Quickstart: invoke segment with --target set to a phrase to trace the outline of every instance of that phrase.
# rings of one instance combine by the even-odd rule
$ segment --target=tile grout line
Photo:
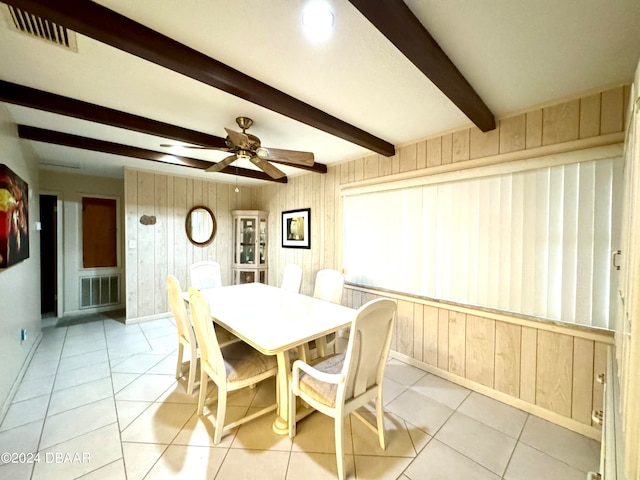
[[[147,352],[142,352],[136,353],[123,357],[122,361],[115,365],[111,365],[111,360],[108,345],[109,342],[106,337],[106,327],[105,330],[105,339],[107,342],[107,351],[111,382],[112,386],[112,396],[116,413],[116,421],[118,428],[118,433],[120,444],[121,458],[124,470],[125,478],[128,479],[128,474],[124,452],[124,442],[122,438],[122,431],[120,427],[120,419],[118,413],[115,388],[113,384],[113,373],[127,373],[125,372],[113,372],[112,368],[117,366],[132,358],[136,355],[144,354]],[[149,403],[149,405],[138,414],[125,428],[125,430],[152,406],[156,403],[158,399],[168,391],[171,386],[163,391],[152,401],[138,401],[142,403]],[[140,378],[157,365],[173,354],[173,351],[160,358],[156,363],[150,365],[143,373],[134,373],[139,375],[131,382],[120,389],[119,392]],[[178,432],[169,443],[144,475],[145,478],[164,454],[175,439],[180,432]],[[149,347],[150,351],[154,351],[143,329],[138,327]],[[179,430],[182,430],[191,417],[189,417]],[[146,442],[130,442],[133,443],[148,443]]]
[[[286,479],[289,472],[289,469],[291,465],[292,455],[293,451],[294,439],[288,436],[290,432],[287,432],[287,436],[290,440],[289,450],[289,454],[285,471],[285,479]],[[278,389],[277,386],[277,380],[276,382],[276,393]],[[276,394],[276,398],[277,397],[277,393]]]
[[[50,406],[54,387],[58,377],[62,355],[67,338],[68,328],[64,327],[65,329],[64,336],[60,350],[59,356],[53,383],[49,394],[49,398],[45,412],[41,429],[40,434],[36,448],[36,453],[40,452],[40,447],[41,445],[45,427],[47,422],[47,416]],[[29,478],[32,480],[35,469],[35,464],[33,464]]]
[[[517,438],[516,442],[507,462],[503,471],[501,477],[503,480],[509,467],[519,443],[520,443],[523,432],[530,417],[530,414],[527,413],[527,417],[523,423]]]
[[[429,439],[422,449],[418,451],[411,435],[409,433],[409,438],[416,454],[405,468],[400,474],[406,476],[409,478],[406,472],[418,457],[420,453],[424,451],[432,441],[435,437],[430,435],[426,432],[423,432],[430,437]],[[409,425],[413,425],[403,418],[399,416],[404,423],[405,429],[409,432]],[[417,429],[421,431],[421,429]],[[419,427],[414,427],[417,428]]]
[[[122,431],[120,425],[120,419],[118,413],[118,409],[116,399],[116,394],[113,382],[113,375],[111,361],[111,357],[109,351],[109,341],[107,338],[106,327],[103,321],[103,331],[105,338],[105,342],[107,349],[107,364],[109,368],[109,376],[111,384],[112,398],[116,416],[116,424],[117,428],[120,447],[121,459],[125,477],[125,480],[129,479],[128,478],[124,454],[122,438]]]
[[[149,468],[142,478],[144,480],[158,462],[166,452],[170,446],[174,445],[173,443],[177,437],[194,415],[197,415],[197,409],[192,415],[188,417],[180,427],[177,432],[166,445],[165,449],[162,452]],[[164,395],[168,390],[174,387],[174,383],[160,393],[153,401],[145,402],[150,404],[132,420],[125,428],[125,430],[131,426],[140,416],[155,404],[158,403],[158,399]],[[174,349],[170,353],[162,354],[162,357],[155,363],[151,365],[143,372],[139,374],[137,378],[128,384],[127,386],[139,379],[144,375],[145,375],[152,369],[165,360],[174,353]],[[125,477],[128,478],[128,475],[124,458],[122,431],[119,432],[123,463],[125,468]],[[154,351],[143,329],[140,328],[151,351]],[[132,358],[136,355],[146,354],[141,352],[132,355],[126,358]],[[114,390],[113,399],[114,397],[114,403],[116,402]],[[147,442],[130,442],[133,443],[149,443]],[[117,404],[116,406],[116,417],[117,415]],[[122,391],[126,386],[119,390]],[[172,376],[175,377],[175,372]],[[175,383],[178,383],[177,378]],[[185,446],[190,448],[190,445]],[[118,426],[119,424],[119,417],[118,419]]]
[[[521,442],[521,443],[534,450],[552,459],[564,464],[573,469],[585,474],[585,475],[589,473],[589,472],[581,470],[581,469],[575,466],[570,464],[564,460],[557,457],[540,449],[535,446],[529,444],[524,441]],[[538,418],[540,417],[535,417]]]
[[[438,433],[456,412],[487,427],[509,438],[513,439],[513,438],[483,422],[458,411],[464,402],[470,397],[472,393],[471,389],[465,398],[458,406],[450,416],[438,430]],[[492,474],[503,478],[503,475],[500,475],[489,468],[456,449],[456,448],[437,438],[436,440],[469,460]],[[508,465],[518,443],[517,439],[507,463]],[[520,435],[524,429],[525,421],[521,430]],[[435,440],[435,433],[433,437]],[[506,467],[504,473],[506,472]]]
[[[98,471],[106,468],[109,466],[114,464],[121,460],[123,460],[124,459],[120,458],[106,464],[96,469],[89,472],[83,474],[77,477],[73,480],[82,480],[83,478],[87,478],[88,476],[93,474]],[[126,471],[125,473],[125,480],[126,480]],[[123,463],[123,470],[124,468],[124,461]]]
[[[462,412],[458,412],[459,409],[466,400],[470,397],[473,392],[469,391],[465,397],[460,403],[452,412],[438,429],[434,433],[429,441],[422,450],[423,452],[434,439],[443,445],[451,449],[460,455],[468,459],[468,460],[494,475],[500,475],[494,471],[476,461],[454,447],[436,438],[437,433],[443,428],[455,413],[459,413],[503,435],[512,439],[514,438],[492,427],[481,421],[467,415]],[[519,442],[519,439],[524,429],[526,422],[525,420],[519,434],[504,471],[500,477],[502,479],[510,462],[516,447]],[[415,460],[418,456],[417,454],[416,456],[405,469],[402,474],[406,474],[404,473]],[[435,401],[441,405],[447,406],[432,398],[427,395],[431,400]],[[403,419],[407,424],[412,425],[412,424],[403,418]],[[530,415],[527,413],[527,420]],[[547,454],[546,455],[551,456]]]
[[[49,398],[49,403],[48,403],[38,445],[38,451],[40,451],[42,444],[42,437],[47,419],[56,415],[64,413],[107,399],[107,397],[82,405],[80,405],[72,409],[66,410],[50,416],[48,415],[51,405],[52,397],[54,393],[60,392],[76,386],[84,385],[91,382],[84,382],[80,384],[67,387],[56,392],[54,391],[54,387],[60,375],[71,372],[78,369],[73,369],[66,372],[60,372],[60,364],[62,360],[62,354],[68,339],[74,337],[69,337],[69,327],[65,326],[65,333],[63,343],[61,347],[59,361]],[[114,424],[118,425],[118,420],[115,402],[115,397],[113,393],[113,384],[111,389],[112,393],[111,397],[116,415],[116,421],[112,423],[98,427],[89,431],[47,447],[47,448],[51,448],[82,436],[96,431],[100,429]],[[100,321],[104,338],[107,356],[108,360],[109,357],[104,320],[96,320],[90,323]],[[84,474],[81,476],[85,476],[106,466],[107,465],[103,465]],[[31,479],[33,476],[35,465],[31,473]],[[108,361],[109,368],[109,372],[111,372],[110,363]],[[81,355],[85,353],[94,353],[92,352],[83,352]],[[71,358],[73,355],[65,358]]]
[[[69,441],[75,439],[111,425],[116,425],[118,429],[118,435],[120,436],[116,404],[115,403],[115,397],[113,393],[113,384],[111,387],[111,398],[113,402],[113,407],[116,415],[115,416],[116,421],[112,423],[98,427],[94,429],[76,436],[55,444],[46,448],[51,448]],[[105,344],[105,348],[107,355],[107,362],[109,366],[109,372],[111,372],[110,364],[109,359],[108,347],[106,337],[106,331],[104,323],[104,320],[96,320],[88,323],[91,323],[101,321],[102,333],[104,337]],[[124,465],[124,457],[122,457],[113,461],[109,463],[93,469],[87,472],[76,478],[81,478],[93,473],[98,470],[99,470],[112,463],[114,463],[119,460],[123,460],[123,467]],[[78,406],[72,409],[67,410],[63,412],[59,412],[59,414],[68,412],[73,410],[79,408],[104,400],[110,397],[105,397],[104,399],[100,399],[83,405]],[[67,340],[68,336],[69,327],[64,327],[68,330],[65,333],[65,341],[61,351],[61,355]],[[91,382],[84,382],[84,383],[72,386],[66,389],[81,385],[84,385]],[[54,386],[57,380],[57,376],[59,372],[59,369],[56,374],[56,378],[54,382]],[[47,409],[47,414],[50,407],[50,402]],[[122,444],[120,437],[120,445]],[[51,395],[53,397],[53,390]],[[111,378],[110,374],[108,378]],[[63,389],[59,391],[67,390]],[[43,426],[43,432],[44,430],[44,424]],[[51,403],[51,397],[50,400]]]
[[[352,456],[353,458],[354,477],[357,478],[357,471],[356,458],[354,438],[354,432],[352,419],[352,415],[348,414],[349,426],[351,445]],[[343,467],[344,465],[344,458],[346,455],[344,452],[344,446],[343,449]],[[342,420],[344,422],[344,416]],[[337,458],[337,451],[336,456]],[[334,424],[335,426],[335,421]]]

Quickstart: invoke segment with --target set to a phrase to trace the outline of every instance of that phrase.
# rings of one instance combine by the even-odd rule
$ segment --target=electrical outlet
[[[21,341],[25,341],[27,337],[27,330],[24,328],[22,328],[21,331]]]

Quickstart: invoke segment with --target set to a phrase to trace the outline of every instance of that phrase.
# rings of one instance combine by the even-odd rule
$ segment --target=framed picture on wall
[[[10,169],[5,164],[0,164],[0,268],[6,268],[28,258],[29,254],[28,192],[28,185]]]
[[[282,212],[282,248],[301,248],[310,249],[310,208],[305,209],[291,210]]]

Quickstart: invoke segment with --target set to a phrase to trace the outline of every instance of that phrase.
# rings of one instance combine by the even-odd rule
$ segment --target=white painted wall
[[[35,229],[35,222],[39,220],[39,184],[37,161],[31,151],[18,139],[16,125],[11,122],[8,112],[4,106],[0,103],[0,162],[5,164],[28,184],[30,193],[29,204],[30,257],[22,262],[5,269],[0,269],[0,420],[5,416],[13,390],[24,366],[29,354],[41,332],[40,299],[40,234]],[[20,331],[23,327],[27,329],[27,340],[21,343]]]
[[[79,309],[80,276],[84,275],[103,274],[121,274],[121,304],[117,306],[102,307],[102,310],[124,307],[125,260],[123,254],[124,236],[123,217],[124,179],[81,175],[72,173],[47,171],[42,177],[40,186],[43,193],[55,195],[62,204],[62,225],[58,225],[62,230],[62,245],[59,245],[58,254],[62,262],[62,285],[59,285],[59,295],[62,295],[62,310],[57,313],[59,317],[89,313],[99,309]],[[118,207],[118,267],[114,268],[84,269],[82,265],[82,227],[81,223],[82,209],[82,197],[116,198]]]

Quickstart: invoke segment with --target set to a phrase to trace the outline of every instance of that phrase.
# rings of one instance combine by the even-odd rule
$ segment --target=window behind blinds
[[[343,207],[343,256],[347,279],[354,283],[467,304],[487,307],[550,319],[608,328],[610,312],[610,288],[612,276],[609,259],[618,231],[617,200],[621,174],[621,159],[604,159],[472,179],[345,196]]]

